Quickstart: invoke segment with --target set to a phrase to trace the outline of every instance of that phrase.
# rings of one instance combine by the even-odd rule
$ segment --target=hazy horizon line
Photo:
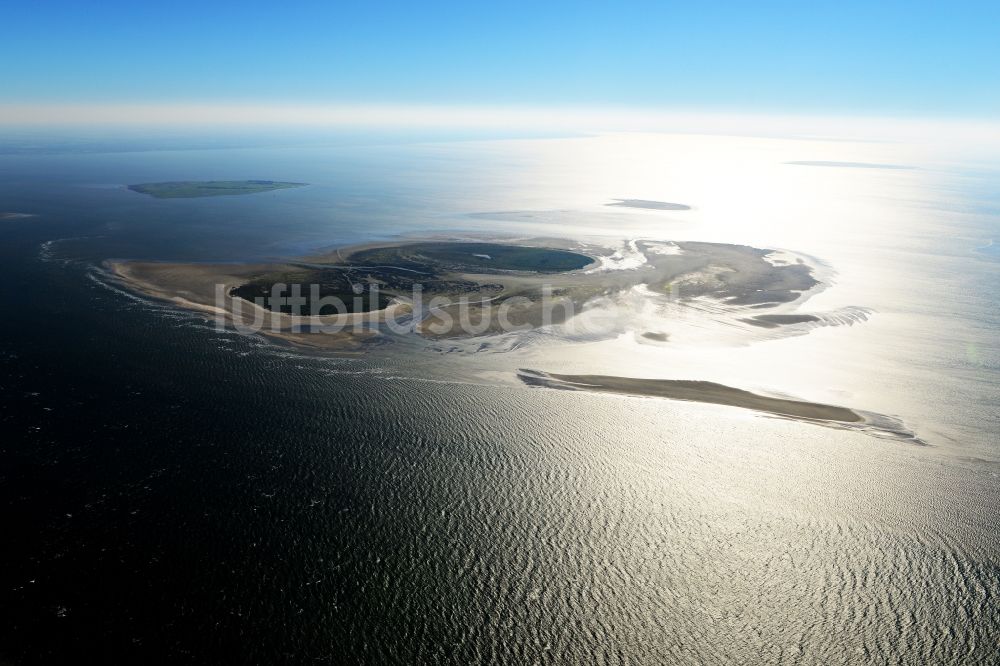
[[[0,127],[91,126],[273,126],[380,129],[401,128],[426,129],[489,129],[591,131],[635,131],[705,133],[753,133],[804,136],[821,136],[910,141],[968,141],[1000,144],[1000,120],[941,117],[783,113],[705,111],[615,106],[522,106],[379,104],[218,104],[196,103],[153,104],[0,104]]]

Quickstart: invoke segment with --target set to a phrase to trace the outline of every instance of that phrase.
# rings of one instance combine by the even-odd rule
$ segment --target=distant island
[[[652,200],[630,199],[616,199],[611,203],[605,204],[606,206],[636,208],[654,210],[669,210],[673,211],[690,210],[690,206],[684,204],[656,201]]]
[[[286,182],[267,180],[244,180],[240,181],[175,181],[137,184],[129,185],[127,189],[143,194],[147,194],[156,198],[192,198],[251,194],[276,190],[293,188],[305,186],[307,183]]]
[[[875,169],[908,170],[914,167],[903,165],[857,162],[833,161],[804,160],[787,162],[784,164],[802,166],[829,167],[846,168]]]

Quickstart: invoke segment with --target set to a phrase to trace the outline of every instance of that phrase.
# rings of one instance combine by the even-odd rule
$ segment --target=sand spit
[[[760,315],[749,318],[744,318],[740,321],[762,328],[777,328],[781,326],[798,324],[819,322],[821,320],[817,316],[809,314],[773,314],[771,315]]]
[[[605,204],[607,206],[654,210],[681,211],[691,210],[690,206],[683,204],[650,200],[632,199],[615,199],[614,202]]]
[[[253,331],[276,341],[319,350],[341,350],[355,348],[378,335],[370,326],[383,322],[387,317],[404,316],[409,306],[403,303],[393,303],[384,310],[316,316],[297,316],[268,310],[230,294],[231,289],[243,283],[255,274],[288,268],[282,264],[207,264],[121,261],[108,261],[103,265],[113,277],[129,290],[191,310],[211,315],[220,326]]]
[[[849,408],[795,400],[771,397],[707,381],[648,379],[594,375],[573,375],[551,374],[528,370],[520,370],[518,376],[525,384],[557,389],[600,392],[665,398],[669,399],[732,406],[770,414],[804,420],[856,424],[864,421],[864,417]]]

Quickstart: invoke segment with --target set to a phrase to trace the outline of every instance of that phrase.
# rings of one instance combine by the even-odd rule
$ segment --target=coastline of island
[[[160,199],[183,198],[197,198],[223,196],[245,195],[293,188],[304,187],[306,183],[265,180],[243,180],[239,181],[171,181],[146,183],[127,185],[128,190]]]
[[[218,327],[260,335],[274,343],[325,353],[364,353],[373,343],[394,341],[409,335],[429,342],[471,340],[522,333],[544,326],[553,331],[571,319],[546,320],[544,310],[546,294],[553,293],[571,305],[585,305],[613,294],[638,296],[690,308],[693,315],[703,312],[731,312],[724,329],[739,325],[767,336],[772,329],[799,328],[803,331],[824,323],[815,315],[788,310],[813,290],[824,286],[813,276],[813,267],[788,252],[725,244],[682,241],[629,241],[625,244],[644,258],[642,266],[624,269],[607,259],[623,250],[555,239],[505,241],[431,238],[356,245],[280,262],[256,263],[194,263],[109,260],[103,264],[114,281],[125,289],[213,319]],[[892,418],[833,405],[761,394],[707,381],[548,373],[522,369],[515,376],[526,386],[680,400],[741,408],[773,416],[840,427],[855,427],[923,443]],[[312,287],[318,302],[306,297],[290,310],[288,299],[268,303],[269,292],[291,293],[291,286]],[[667,346],[674,343],[669,331],[638,329],[636,338]],[[428,307],[409,296],[422,290],[431,303]],[[472,330],[460,324],[463,316],[481,324]],[[340,302],[334,313],[324,309],[327,298]],[[513,329],[497,325],[498,321],[515,325]],[[401,320],[410,327],[396,328]]]
[[[106,266],[126,287],[183,307],[221,316],[242,327],[248,318],[269,331],[316,330],[338,325],[356,328],[361,322],[377,327],[400,313],[417,317],[412,331],[425,338],[468,338],[563,323],[595,301],[629,293],[693,304],[707,298],[716,301],[722,309],[742,314],[750,326],[771,328],[815,321],[813,315],[762,315],[759,310],[789,305],[820,284],[806,262],[772,262],[772,251],[744,246],[702,242],[630,241],[620,250],[556,239],[525,241],[426,239],[338,248],[327,253],[272,263],[227,264],[109,261]],[[304,301],[296,311],[284,305],[268,306],[276,287],[297,288]],[[416,291],[433,305],[416,313],[406,309]],[[317,345],[310,332],[295,332],[308,347]],[[546,300],[559,300],[567,307],[555,310],[555,320]],[[469,319],[485,323],[472,329],[462,323]],[[337,302],[335,312],[322,303]],[[629,261],[620,260],[624,251],[631,253]]]
[[[849,424],[857,424],[864,421],[864,417],[850,408],[785,398],[776,398],[708,381],[636,378],[599,375],[566,375],[522,369],[518,373],[518,378],[527,385],[556,389],[664,398],[674,400],[730,406],[768,414],[802,420]]]

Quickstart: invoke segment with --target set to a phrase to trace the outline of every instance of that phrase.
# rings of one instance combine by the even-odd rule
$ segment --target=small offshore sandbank
[[[807,160],[785,162],[786,165],[826,167],[872,169],[907,170],[913,169],[915,167],[904,165],[873,163],[838,161]]]
[[[517,376],[527,385],[557,389],[600,392],[665,398],[669,399],[732,406],[775,415],[805,420],[852,424],[862,423],[864,419],[859,413],[847,408],[817,403],[770,397],[708,381],[649,379],[594,375],[574,375],[552,374],[529,370],[520,370]]]
[[[27,213],[13,212],[4,212],[0,211],[0,220],[4,220],[21,219],[27,218],[34,217],[34,214]]]
[[[743,318],[742,321],[751,325],[763,328],[777,328],[781,326],[792,325],[802,323],[812,323],[820,321],[819,317],[809,314],[771,314],[769,315],[760,315],[749,318]]]
[[[680,211],[691,210],[690,206],[684,204],[658,201],[653,200],[631,199],[616,199],[611,203],[604,204],[607,206],[616,207],[622,207],[655,210],[661,210]]]

